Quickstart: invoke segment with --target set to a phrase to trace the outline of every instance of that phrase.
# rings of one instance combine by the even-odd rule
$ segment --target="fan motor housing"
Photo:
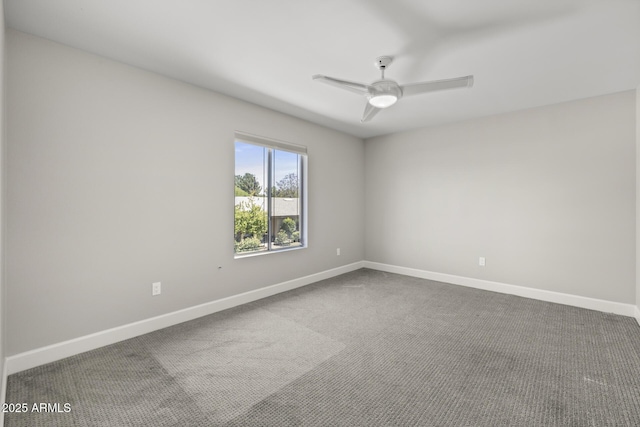
[[[395,95],[399,100],[402,96],[402,91],[398,83],[392,80],[384,79],[375,81],[370,85],[369,98],[376,95]]]

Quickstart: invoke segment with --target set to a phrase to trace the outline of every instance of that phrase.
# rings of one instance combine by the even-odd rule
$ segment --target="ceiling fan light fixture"
[[[369,104],[377,108],[382,109],[387,108],[395,104],[402,96],[402,92],[399,86],[395,81],[383,79],[372,83],[369,87],[368,100]]]
[[[395,94],[377,94],[369,97],[369,103],[375,107],[382,109],[387,108],[391,106],[397,102],[398,98]]]

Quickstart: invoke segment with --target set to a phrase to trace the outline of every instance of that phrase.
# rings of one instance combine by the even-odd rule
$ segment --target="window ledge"
[[[285,252],[289,252],[298,250],[307,249],[307,246],[298,246],[294,247],[286,248],[274,250],[267,250],[243,254],[241,253],[234,253],[234,259],[247,258],[260,256],[280,253]]]

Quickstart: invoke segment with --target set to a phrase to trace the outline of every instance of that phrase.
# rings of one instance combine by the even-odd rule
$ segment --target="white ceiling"
[[[365,138],[405,130],[556,103],[637,88],[640,84],[640,0],[213,0],[4,0],[7,26],[152,71]],[[385,75],[401,84],[474,74],[474,87],[404,98],[366,123],[359,123],[366,100],[355,94],[312,81],[313,73],[369,84],[380,77],[373,60],[384,54],[395,58]]]

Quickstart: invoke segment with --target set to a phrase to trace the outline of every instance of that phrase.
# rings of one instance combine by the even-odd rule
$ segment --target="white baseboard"
[[[617,314],[636,318],[640,324],[640,312],[637,307],[633,305],[556,292],[496,282],[422,270],[373,262],[363,261],[364,267],[372,269],[442,282],[507,294],[583,308],[604,312]]]
[[[634,316],[639,325],[640,325],[640,307],[638,306],[636,306]]]
[[[88,351],[194,319],[300,287],[326,279],[363,268],[363,261],[351,264],[251,291],[195,306],[103,331],[7,357],[5,363],[5,370],[8,375]]]

